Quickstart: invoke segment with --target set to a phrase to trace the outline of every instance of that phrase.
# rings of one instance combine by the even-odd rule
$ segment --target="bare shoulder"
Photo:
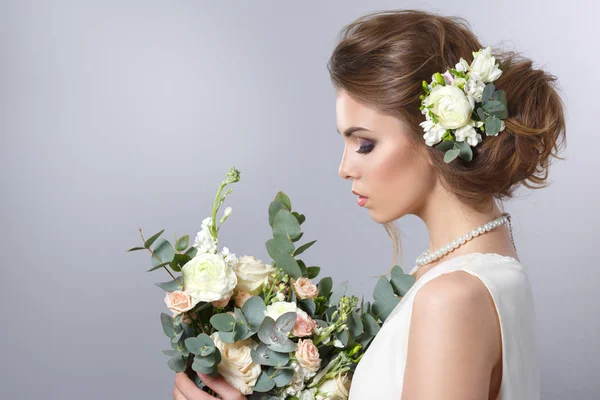
[[[409,331],[408,350],[404,380],[403,399],[433,399],[437,398],[456,399],[486,398],[489,391],[491,374],[493,368],[501,356],[501,336],[498,316],[491,296],[485,285],[479,278],[464,271],[453,271],[439,276],[424,284],[415,295]]]

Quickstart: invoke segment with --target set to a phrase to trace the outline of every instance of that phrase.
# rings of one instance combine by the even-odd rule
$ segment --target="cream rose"
[[[316,285],[309,279],[305,277],[302,277],[297,280],[292,280],[292,285],[297,297],[300,299],[315,298],[318,294],[318,289]]]
[[[433,104],[431,111],[438,117],[438,124],[441,128],[450,129],[458,128],[465,125],[471,119],[472,113],[472,107],[463,91],[457,87],[451,86],[436,85],[431,91],[425,101],[425,106]]]
[[[233,295],[233,291],[237,283],[237,277],[234,271],[225,261],[222,256],[215,254],[203,253],[198,255],[186,263],[182,268],[182,272],[184,284],[184,289],[193,299],[194,305],[201,301],[209,302],[225,300]]]
[[[301,366],[311,371],[317,371],[320,367],[321,361],[317,347],[313,343],[311,339],[299,339],[297,349],[295,353],[295,356]]]
[[[501,76],[502,72],[499,68],[494,57],[491,52],[491,46],[486,47],[486,48],[476,52],[472,52],[474,59],[470,66],[471,71],[479,75],[482,81],[486,83],[493,82]]]
[[[326,396],[327,399],[332,400],[348,400],[349,392],[351,384],[351,380],[348,374],[341,374],[332,379],[328,379],[318,386],[318,393]]]
[[[221,353],[221,361],[217,366],[219,374],[230,384],[241,392],[246,395],[253,393],[252,387],[255,385],[258,378],[261,373],[261,366],[252,361],[251,350],[256,348],[258,344],[251,339],[242,340],[232,343],[225,343],[220,340],[217,331],[210,336]]]
[[[265,315],[270,317],[276,321],[278,317],[282,315],[287,312],[296,312],[297,308],[296,304],[292,302],[278,301],[271,304],[266,307]]]
[[[174,317],[181,313],[188,311],[193,307],[193,301],[190,295],[183,291],[176,291],[172,292],[167,292],[164,300],[167,306],[172,312]]]
[[[299,308],[295,311],[297,312],[297,317],[296,322],[291,332],[293,336],[299,337],[303,337],[312,335],[316,326],[315,322],[306,312]]]
[[[261,292],[265,278],[275,271],[271,265],[264,265],[260,260],[256,260],[253,256],[241,256],[234,265],[234,269],[238,277],[238,283],[236,289],[245,291],[253,295],[257,295]]]

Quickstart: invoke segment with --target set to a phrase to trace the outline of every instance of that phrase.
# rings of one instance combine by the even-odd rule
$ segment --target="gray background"
[[[243,176],[226,203],[234,212],[221,231],[221,241],[239,255],[250,254],[266,259],[264,244],[270,234],[267,218],[267,205],[279,189],[289,194],[296,209],[307,215],[304,238],[319,241],[305,256],[307,263],[320,265],[337,283],[349,279],[351,291],[370,299],[376,275],[386,272],[391,262],[391,246],[384,229],[370,219],[366,210],[357,207],[350,183],[337,176],[344,143],[335,131],[335,97],[325,65],[343,25],[368,12],[390,8],[418,8],[467,17],[483,44],[517,49],[559,78],[560,90],[568,108],[567,160],[555,163],[550,170],[550,187],[535,192],[522,191],[519,198],[505,205],[514,218],[515,241],[522,261],[529,267],[537,308],[543,399],[592,399],[600,395],[598,269],[598,169],[597,95],[599,91],[596,4],[571,1],[555,8],[542,1],[397,1],[259,2],[219,5],[215,2],[183,1],[2,1],[0,4],[0,186],[0,247],[2,258],[0,301],[0,399],[165,399],[171,396],[173,377],[160,350],[169,346],[159,324],[159,312],[166,311],[161,290],[152,284],[169,278],[164,271],[146,273],[151,261],[146,254],[124,252],[140,243],[138,227],[148,236],[164,228],[166,237],[195,233],[208,214],[218,185],[232,165],[240,169]],[[408,216],[398,222],[403,234],[405,270],[428,243],[426,228],[416,217]]]

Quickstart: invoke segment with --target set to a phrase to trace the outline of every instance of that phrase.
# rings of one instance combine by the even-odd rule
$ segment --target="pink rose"
[[[318,294],[318,289],[316,285],[309,279],[305,277],[302,277],[297,280],[292,280],[292,285],[296,294],[299,299],[316,298]]]
[[[295,356],[301,366],[311,371],[317,371],[320,367],[321,361],[317,347],[313,343],[311,339],[299,339],[297,349],[295,353]]]
[[[164,300],[168,308],[173,312],[173,316],[177,316],[179,314],[187,311],[193,308],[193,303],[191,298],[189,294],[183,291],[176,291],[172,292],[167,292]]]
[[[230,301],[230,297],[228,297],[225,299],[216,301],[212,301],[211,303],[214,307],[223,308],[228,305],[229,301]]]
[[[292,335],[299,337],[311,336],[316,326],[315,322],[307,313],[302,310],[298,308],[296,311],[297,315],[296,322],[292,330]]]
[[[243,290],[239,290],[235,292],[234,297],[235,304],[238,308],[242,308],[244,304],[248,299],[252,297],[253,296],[249,293]]]

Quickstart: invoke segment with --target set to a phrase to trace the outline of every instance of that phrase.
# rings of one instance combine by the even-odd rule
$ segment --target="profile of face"
[[[340,177],[352,180],[352,190],[360,195],[368,197],[364,206],[368,209],[372,219],[381,224],[393,221],[407,214],[418,214],[435,185],[436,176],[435,171],[424,146],[416,146],[418,150],[408,141],[408,127],[404,121],[394,116],[385,115],[356,101],[345,90],[338,90],[336,98],[336,123],[344,141],[344,150],[339,170]]]

